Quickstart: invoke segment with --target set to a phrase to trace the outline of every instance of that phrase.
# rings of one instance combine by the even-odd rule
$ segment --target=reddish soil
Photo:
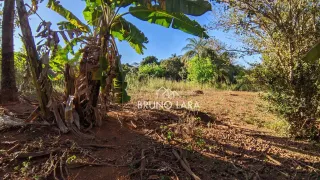
[[[1,104],[0,107],[0,113],[1,115],[5,114],[6,115],[15,117],[21,119],[26,119],[36,107],[36,103],[33,102],[28,100],[25,98],[20,98],[20,102],[10,102],[5,104]]]
[[[0,179],[51,179],[55,176],[62,180],[61,171],[47,173],[50,169],[47,162],[58,162],[59,158],[68,159],[63,161],[68,169],[68,174],[63,170],[65,179],[77,179],[81,180],[94,179],[100,180],[127,179],[167,179],[178,180],[193,179],[181,165],[172,152],[176,151],[185,158],[193,172],[202,179],[206,180],[215,179],[319,179],[320,157],[320,147],[317,143],[305,141],[298,141],[284,137],[276,136],[274,132],[265,131],[251,125],[246,126],[242,123],[233,123],[229,118],[231,116],[216,113],[207,106],[205,112],[194,112],[182,109],[166,111],[162,110],[138,110],[134,101],[126,106],[114,106],[108,114],[108,118],[101,127],[97,127],[86,133],[95,134],[95,140],[84,140],[71,134],[62,135],[53,127],[27,126],[19,128],[7,129],[1,132],[0,141]],[[24,152],[49,152],[41,157],[29,158],[19,158]],[[241,93],[236,95],[225,94],[227,101],[231,104],[241,97]],[[212,96],[204,94],[193,98],[213,101]],[[257,95],[244,94],[245,101]],[[91,145],[106,145],[109,147],[96,147]]]

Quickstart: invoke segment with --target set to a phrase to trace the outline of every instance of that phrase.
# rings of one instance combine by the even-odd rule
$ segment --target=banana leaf
[[[209,37],[207,34],[205,29],[196,21],[190,19],[185,15],[182,13],[170,13],[160,9],[151,9],[146,7],[140,6],[136,7],[130,7],[129,10],[130,14],[137,18],[141,20],[150,22],[151,23],[160,25],[167,28],[171,27],[182,31],[199,37],[207,38]]]
[[[65,8],[61,5],[60,6],[59,1],[53,0],[49,0],[47,6],[49,8],[56,12],[63,17],[69,21],[69,22],[80,30],[84,32],[89,32],[90,30],[88,26],[83,23],[71,12]]]
[[[211,11],[211,3],[206,0],[156,0],[158,1],[152,0],[106,0],[107,4],[118,7],[126,7],[130,5],[141,6],[148,7],[146,8],[151,8],[155,6],[157,6],[163,10],[172,13],[181,13],[194,16],[199,16],[209,11]]]
[[[143,45],[146,43],[148,43],[148,39],[144,34],[144,33],[139,30],[136,26],[131,23],[127,21],[123,18],[121,17],[117,17],[111,28],[111,32],[112,36],[116,37],[119,41],[123,41],[123,40],[127,41],[130,45],[130,46],[134,48],[138,54],[143,54],[143,50],[147,48]]]
[[[196,16],[200,16],[209,11],[211,11],[211,5],[208,1],[204,0],[161,0],[163,1],[160,0],[160,5],[162,9],[168,12],[183,13],[189,15]]]
[[[125,79],[126,73],[122,71],[122,67],[120,59],[120,56],[117,57],[116,68],[116,76],[113,80],[114,96],[114,102],[117,103],[124,103],[129,102],[131,98],[128,94],[126,90],[128,84],[125,81]]]
[[[83,9],[83,14],[85,19],[88,23],[90,25],[94,26],[98,26],[98,19],[102,16],[101,1],[102,0],[86,0],[86,6],[84,10]]]

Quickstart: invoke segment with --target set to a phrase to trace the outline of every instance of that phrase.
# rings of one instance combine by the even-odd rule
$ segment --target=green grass
[[[223,113],[229,115],[235,113],[235,115],[231,115],[230,119],[236,120],[238,115],[244,110],[240,110],[242,109],[241,103],[248,103],[246,102],[242,102],[241,98],[241,92],[238,96],[231,96],[227,94],[223,94],[223,91],[230,90],[231,86],[225,86],[215,87],[209,84],[203,85],[188,81],[181,81],[179,82],[167,80],[163,78],[155,78],[149,77],[139,82],[138,77],[127,76],[129,94],[131,94],[133,99],[142,99],[140,98],[148,99],[153,98],[153,93],[158,89],[162,87],[168,88],[174,91],[189,91],[202,90],[213,91],[217,93],[221,92],[220,97],[214,98],[210,96],[208,99],[210,99],[214,102],[216,102],[216,108],[227,106],[230,102],[228,100],[234,101],[238,102],[235,109],[231,110],[227,108],[220,109],[221,112],[214,112],[217,113]],[[247,106],[248,107],[244,109],[250,111],[245,113],[243,118],[240,119],[247,124],[253,125],[259,128],[263,128],[268,129],[273,131],[277,134],[281,136],[287,136],[290,125],[283,119],[274,115],[269,115],[273,112],[268,111],[268,103],[261,99],[257,102],[253,102],[256,106],[255,108]],[[219,98],[226,98],[226,100],[219,100]],[[142,94],[137,92],[143,92]],[[210,104],[210,108],[208,109],[212,108]],[[267,117],[268,119],[264,118]]]
[[[289,134],[288,135],[290,125],[288,122],[283,119],[280,119],[279,116],[276,120],[270,121],[265,121],[258,119],[254,117],[249,117],[245,119],[244,118],[244,122],[248,124],[254,125],[260,128],[262,127],[268,129],[272,130],[273,131],[279,135],[284,136],[288,136]]]
[[[175,91],[184,91],[206,89],[215,89],[209,84],[205,84],[203,85],[196,83],[188,81],[178,81],[180,82],[175,81],[167,80],[164,78],[156,78],[148,77],[145,79],[141,81],[138,80],[138,77],[134,76],[129,76],[125,78],[128,84],[128,90],[131,91],[153,91],[158,89],[162,87],[168,88]]]
[[[288,122],[283,119],[279,119],[279,120],[264,123],[264,127],[265,127],[274,131],[278,134],[283,136],[287,136],[289,135],[289,131],[290,125]]]

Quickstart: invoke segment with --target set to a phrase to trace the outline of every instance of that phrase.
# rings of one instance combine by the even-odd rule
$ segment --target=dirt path
[[[66,135],[61,135],[50,127],[27,127],[15,129],[11,129],[1,132],[0,179],[41,179],[49,167],[50,162],[59,162],[58,158],[64,156],[64,152],[68,152],[65,158],[67,163],[69,178],[82,180],[91,179],[143,179],[193,179],[172,152],[175,151],[185,159],[186,164],[194,174],[204,180],[217,179],[319,179],[320,157],[320,148],[318,144],[304,141],[295,141],[291,139],[275,135],[275,131],[259,128],[255,124],[247,123],[243,117],[259,117],[264,121],[268,121],[272,115],[265,115],[254,111],[257,98],[257,93],[216,92],[212,94],[205,92],[204,95],[186,96],[182,98],[197,100],[202,103],[202,111],[191,111],[184,109],[158,110],[142,110],[137,108],[137,100],[148,99],[153,96],[145,93],[143,97],[138,94],[134,97],[132,103],[121,107],[115,106],[108,114],[108,118],[101,127],[93,129],[90,133],[95,134],[96,140],[82,140],[70,134]],[[48,151],[54,149],[60,150],[35,158],[23,158],[11,160],[23,152],[33,152]],[[47,173],[48,177],[53,177],[54,172]],[[61,171],[57,171],[56,177],[61,177]],[[104,147],[97,147],[92,145],[108,145]],[[124,165],[124,167],[116,167],[116,165]],[[104,166],[97,166],[97,164],[104,164]],[[18,143],[19,147],[13,149]]]

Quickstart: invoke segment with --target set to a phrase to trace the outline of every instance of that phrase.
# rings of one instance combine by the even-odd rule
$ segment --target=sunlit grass
[[[176,81],[168,80],[164,78],[156,78],[148,77],[144,79],[139,81],[138,77],[134,76],[127,76],[126,80],[128,84],[128,90],[131,91],[153,91],[158,89],[162,87],[168,88],[174,91],[182,91],[199,90],[210,89],[214,89],[213,85],[207,84],[199,84],[194,82],[186,81]]]
[[[264,101],[258,93],[254,92],[240,92],[232,91],[231,87],[226,86],[217,88],[209,84],[202,85],[188,81],[183,81],[177,82],[164,79],[150,77],[139,81],[137,77],[127,77],[128,87],[128,92],[131,97],[131,102],[135,103],[135,102],[143,100],[153,100],[155,95],[156,90],[162,87],[168,88],[174,91],[178,91],[182,96],[178,98],[186,98],[189,100],[199,101],[201,107],[204,112],[208,112],[220,116],[220,119],[229,119],[237,123],[243,123],[244,126],[252,127],[253,126],[267,130],[270,130],[280,136],[287,136],[289,131],[289,123],[267,110],[268,102]],[[203,90],[204,95],[192,96],[189,95],[195,92],[191,91]]]

